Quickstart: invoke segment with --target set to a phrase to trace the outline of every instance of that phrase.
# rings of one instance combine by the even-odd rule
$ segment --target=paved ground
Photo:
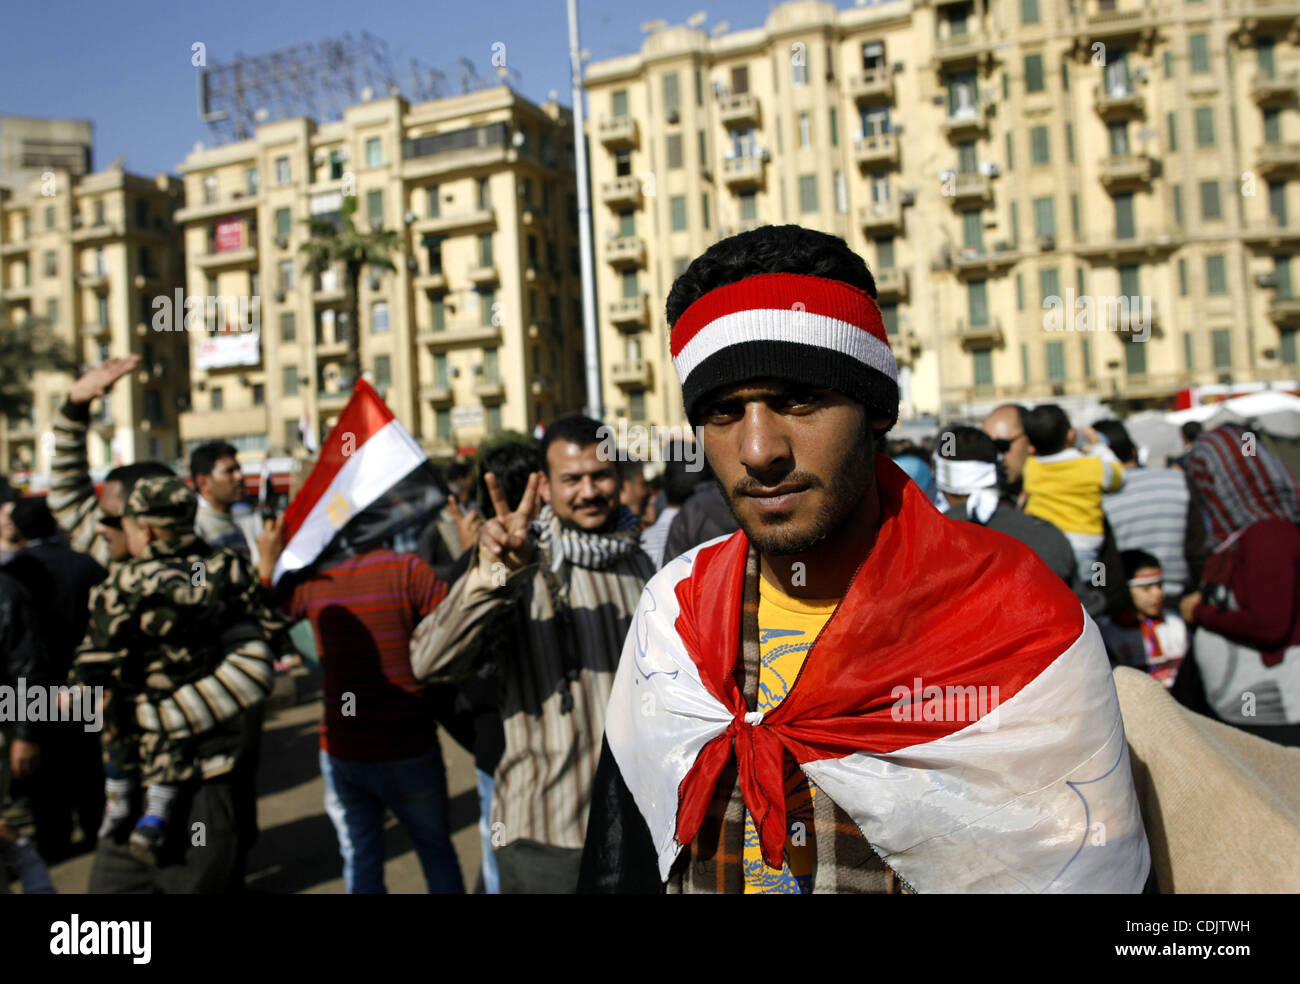
[[[261,834],[249,858],[247,885],[251,891],[270,893],[343,893],[344,887],[335,831],[323,808],[323,783],[319,770],[317,725],[322,715],[317,676],[279,677],[265,725],[259,780],[259,819]],[[473,891],[479,874],[480,856],[476,778],[472,757],[444,733],[439,732],[448,774],[453,841],[468,890]],[[389,893],[423,893],[426,889],[419,863],[404,832],[390,816],[387,824],[385,878]],[[85,893],[92,861],[87,855],[68,860],[51,870],[59,893]]]

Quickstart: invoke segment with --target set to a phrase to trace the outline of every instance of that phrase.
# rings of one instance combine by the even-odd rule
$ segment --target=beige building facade
[[[183,199],[179,180],[163,174],[151,179],[114,169],[79,176],[63,170],[47,170],[14,189],[0,190],[0,296],[10,325],[34,317],[46,320],[78,366],[93,366],[111,355],[140,354],[141,362],[136,374],[98,402],[87,450],[93,470],[143,459],[171,460],[179,454],[178,414],[188,396],[188,352],[179,335],[155,335],[149,328],[154,297],[170,294],[183,283],[183,259],[172,215]],[[52,419],[65,398],[73,378],[69,373],[37,372],[32,376],[33,412],[28,420],[0,422],[0,467],[6,472],[48,477],[53,440]]]
[[[342,383],[348,337],[341,270],[311,278],[303,273],[309,218],[338,221],[345,195],[357,195],[357,227],[398,231],[403,242],[393,271],[367,270],[358,291],[362,370],[399,418],[435,458],[448,458],[506,429],[530,433],[537,423],[582,407],[581,321],[571,114],[552,101],[537,106],[503,86],[411,106],[396,96],[349,107],[342,120],[320,125],[303,117],[264,124],[251,140],[192,152],[181,166],[188,204],[175,216],[185,233],[188,293],[222,299],[233,313],[239,298],[257,297],[261,329],[200,334],[193,338],[192,408],[180,420],[186,447],[220,437],[253,457],[297,451],[301,420],[322,440],[348,398]]]
[[[900,371],[903,417],[973,415],[1003,400],[1105,399],[1125,409],[1166,406],[1179,390],[1200,384],[1296,379],[1300,303],[1293,255],[1300,250],[1300,108],[1300,3],[1271,0],[971,0],[951,3],[908,0],[843,9],[815,0],[774,5],[763,26],[739,31],[659,26],[634,54],[591,63],[586,71],[603,385],[607,416],[668,425],[684,423],[662,307],[675,276],[715,240],[754,225],[796,223],[841,236],[871,267]]]

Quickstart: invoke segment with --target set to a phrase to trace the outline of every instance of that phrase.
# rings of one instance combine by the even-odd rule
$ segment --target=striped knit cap
[[[775,377],[820,388],[831,388],[865,405],[870,413],[889,418],[891,427],[898,415],[897,368],[877,304],[865,291],[840,281],[805,274],[775,273],[757,275],[714,289],[691,304],[675,323],[671,335],[671,353],[682,388],[684,406],[693,426],[701,398],[717,388],[763,377]]]
[[[1234,533],[1262,519],[1281,518],[1300,525],[1300,501],[1295,480],[1285,465],[1259,441],[1247,445],[1242,428],[1228,424],[1203,433],[1197,438],[1187,458],[1187,471],[1203,501],[1208,522],[1207,539],[1211,547],[1215,547]]]

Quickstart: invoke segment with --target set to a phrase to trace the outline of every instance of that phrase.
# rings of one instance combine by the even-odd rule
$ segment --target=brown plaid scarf
[[[745,810],[734,755],[717,784],[708,814],[695,840],[682,851],[669,874],[666,891],[671,894],[742,894],[744,890],[743,847]],[[854,821],[823,791],[813,797],[813,828],[809,835],[816,850],[811,891],[815,893],[847,893],[888,894],[910,891],[874,851]],[[742,610],[741,653],[734,670],[749,711],[755,710],[760,666],[759,624],[759,553],[751,543],[748,550]]]

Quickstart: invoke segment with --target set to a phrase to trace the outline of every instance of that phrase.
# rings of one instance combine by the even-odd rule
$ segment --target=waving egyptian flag
[[[608,708],[606,738],[619,770],[649,829],[662,879],[699,830],[724,769],[734,756],[743,800],[756,825],[766,863],[779,868],[787,829],[782,760],[789,753],[815,785],[851,816],[880,857],[919,892],[1137,892],[1144,885],[1150,862],[1116,693],[1098,629],[1073,595],[1023,544],[979,526],[943,518],[891,460],[875,456],[883,519],[874,547],[806,657],[803,668],[784,700],[767,714],[748,711],[733,672],[740,651],[741,611],[748,543],[743,530],[711,541],[670,562],[645,588],[624,648]]]
[[[446,501],[445,487],[438,472],[419,445],[365,379],[357,381],[353,394],[324,442],[316,465],[285,512],[285,548],[275,568],[275,583],[287,574],[305,574],[375,547],[398,532],[427,518]]]

